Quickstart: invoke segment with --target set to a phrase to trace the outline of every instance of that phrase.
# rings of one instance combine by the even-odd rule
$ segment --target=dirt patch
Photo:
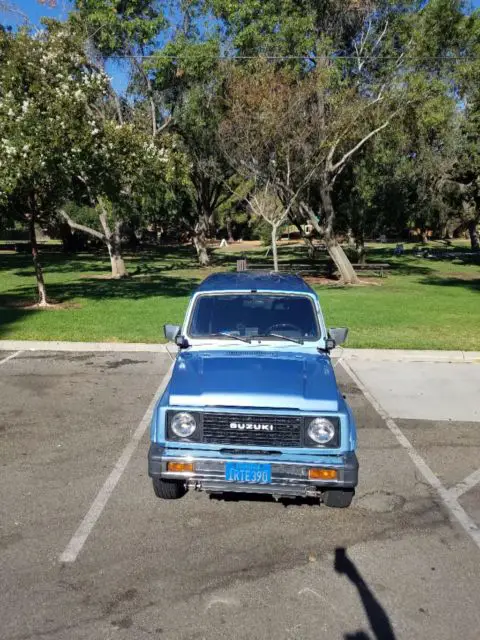
[[[345,288],[346,286],[341,281],[327,278],[322,276],[305,276],[303,279],[312,286],[326,286],[340,288]],[[352,285],[348,285],[350,287],[361,286],[381,286],[381,281],[374,279],[370,279],[366,280],[359,280],[358,284]]]
[[[321,276],[306,276],[303,278],[308,284],[312,285],[335,286],[333,287],[345,286],[337,280],[331,279]]]
[[[112,277],[112,275],[108,273],[104,274],[84,273],[79,276],[80,279],[111,280],[115,280],[119,278],[116,278]]]
[[[474,281],[478,279],[478,273],[459,272],[446,272],[444,273],[439,273],[438,276],[439,278],[446,277],[457,280],[466,281]]]
[[[209,248],[214,249],[220,249],[225,252],[232,251],[232,252],[247,251],[255,249],[262,249],[267,252],[268,247],[259,240],[246,240],[244,241],[235,241],[223,247],[220,247],[220,242],[218,241],[209,244]],[[304,244],[298,239],[282,239],[277,242],[278,247],[286,247],[304,246]]]

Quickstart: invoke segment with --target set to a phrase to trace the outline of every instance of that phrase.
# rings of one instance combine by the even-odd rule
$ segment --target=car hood
[[[339,405],[338,391],[334,374],[330,361],[327,357],[317,353],[295,353],[255,351],[196,351],[179,353],[169,386],[169,404],[175,406],[189,406],[194,407],[223,406],[296,409],[307,411],[338,411]]]

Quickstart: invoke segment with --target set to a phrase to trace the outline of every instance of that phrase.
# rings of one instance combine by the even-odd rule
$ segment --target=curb
[[[332,357],[347,360],[403,362],[462,363],[480,363],[480,352],[458,351],[452,351],[380,349],[359,349],[337,348],[331,353]],[[82,352],[138,352],[171,353],[177,349],[173,344],[121,343],[81,342],[0,340],[0,351],[59,351]]]
[[[338,357],[344,360],[356,361],[379,361],[402,362],[459,363],[480,363],[480,352],[468,351],[415,350],[381,349],[346,349],[337,348],[332,353],[332,357]]]
[[[0,340],[0,350],[7,351],[59,351],[82,352],[152,352],[169,353],[168,344],[130,343],[112,343],[90,342],[41,341]],[[169,345],[174,349],[174,345]]]

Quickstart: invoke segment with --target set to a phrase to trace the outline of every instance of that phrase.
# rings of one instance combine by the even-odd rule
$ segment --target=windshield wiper
[[[283,335],[284,334],[270,333],[269,334],[258,336],[255,337],[259,338],[266,338],[271,336],[272,337],[284,339],[284,340],[292,342],[303,345],[304,341],[301,339],[299,339]]]
[[[249,338],[243,337],[227,332],[221,332],[214,334],[210,334],[209,338],[210,337],[226,337],[236,339],[242,342],[246,343],[251,344],[251,339]]]

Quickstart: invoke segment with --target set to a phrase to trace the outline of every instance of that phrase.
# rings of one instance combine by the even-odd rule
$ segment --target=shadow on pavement
[[[319,498],[311,497],[285,497],[275,499],[272,495],[264,494],[245,493],[237,492],[225,492],[223,493],[210,493],[208,497],[212,500],[228,502],[236,502],[243,501],[277,503],[282,504],[285,508],[291,506],[299,506],[304,505],[319,508],[320,503]]]
[[[337,573],[345,575],[357,589],[370,625],[373,635],[369,636],[365,631],[361,630],[351,633],[346,633],[344,637],[347,640],[395,640],[395,635],[388,616],[386,612],[371,590],[350,558],[348,557],[344,548],[336,548],[334,568]]]

